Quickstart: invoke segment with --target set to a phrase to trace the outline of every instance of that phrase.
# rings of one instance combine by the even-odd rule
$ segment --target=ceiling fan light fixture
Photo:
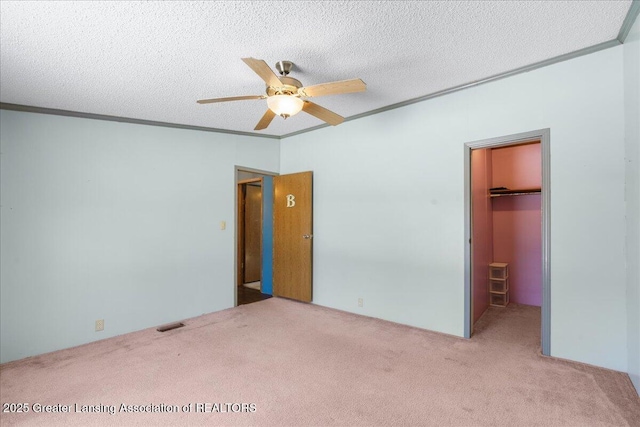
[[[302,110],[304,102],[300,98],[296,96],[290,95],[274,95],[267,98],[267,103],[270,110],[279,115],[285,119],[298,113]]]
[[[282,76],[277,76],[263,60],[252,58],[241,58],[266,84],[266,95],[260,95],[238,96],[221,98],[203,99],[196,101],[200,104],[206,104],[230,101],[262,99],[267,99],[268,108],[253,130],[262,130],[268,127],[277,114],[285,119],[302,111],[321,120],[330,125],[335,126],[343,123],[345,118],[317,104],[305,99],[310,97],[361,92],[366,91],[366,84],[360,79],[345,80],[318,84],[306,87],[298,80],[287,76],[294,64],[289,61],[281,61],[276,64],[276,68]]]

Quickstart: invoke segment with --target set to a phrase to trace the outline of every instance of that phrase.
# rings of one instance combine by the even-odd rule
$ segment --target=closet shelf
[[[531,188],[509,189],[490,189],[490,197],[514,196],[525,195],[541,194],[541,187]]]

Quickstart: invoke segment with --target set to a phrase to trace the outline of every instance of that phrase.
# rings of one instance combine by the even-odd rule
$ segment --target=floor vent
[[[162,332],[164,332],[175,329],[185,326],[184,324],[180,322],[175,322],[177,323],[173,323],[160,326],[157,329],[157,331]]]

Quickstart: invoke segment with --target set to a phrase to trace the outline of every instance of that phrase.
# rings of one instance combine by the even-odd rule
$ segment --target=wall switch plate
[[[220,228],[221,230],[225,230],[226,228],[226,221],[221,221],[220,224]]]
[[[104,329],[104,320],[102,319],[95,321],[95,331],[103,331]]]
[[[363,307],[363,298],[358,298],[358,307]]]

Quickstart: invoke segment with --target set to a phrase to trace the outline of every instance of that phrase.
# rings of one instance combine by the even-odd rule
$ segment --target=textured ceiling
[[[291,60],[296,66],[291,75],[306,85],[361,77],[367,85],[367,92],[313,98],[313,101],[345,117],[349,117],[472,82],[615,39],[632,1],[380,1],[292,2],[270,1],[160,2],[18,2],[0,1],[0,102],[71,111],[246,132],[251,132],[267,108],[265,99],[202,105],[195,103],[196,99],[244,95],[263,95],[265,88],[263,81],[240,59],[247,56],[265,60],[272,68],[278,60]],[[284,135],[323,124],[316,118],[303,112],[285,121],[278,116],[262,134]]]

